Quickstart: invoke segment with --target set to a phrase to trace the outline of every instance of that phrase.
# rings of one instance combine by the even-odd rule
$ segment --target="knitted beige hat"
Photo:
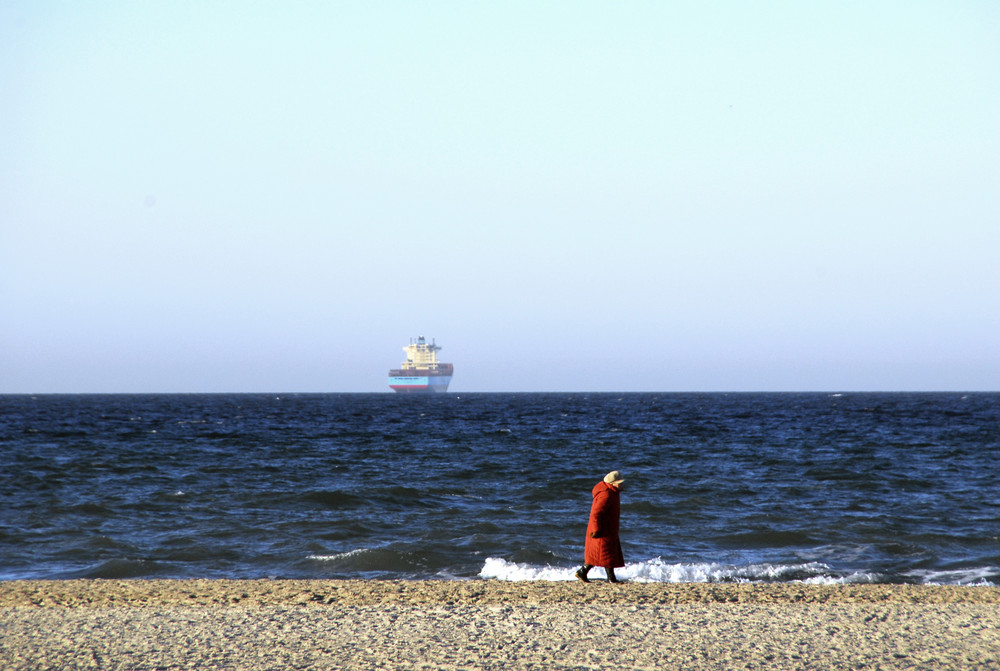
[[[615,470],[608,473],[604,478],[604,482],[612,485],[617,486],[624,482],[624,480],[621,475],[619,471]]]

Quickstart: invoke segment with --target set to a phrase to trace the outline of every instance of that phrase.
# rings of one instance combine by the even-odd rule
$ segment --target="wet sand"
[[[875,585],[853,586],[667,584],[464,581],[377,581],[82,580],[0,582],[0,669],[33,669],[529,669],[1000,669],[1000,588]]]

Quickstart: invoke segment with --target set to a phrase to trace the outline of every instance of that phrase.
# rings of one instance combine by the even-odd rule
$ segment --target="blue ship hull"
[[[412,375],[410,376],[389,376],[389,386],[395,391],[401,393],[424,392],[429,393],[442,392],[446,392],[451,380],[451,375]]]

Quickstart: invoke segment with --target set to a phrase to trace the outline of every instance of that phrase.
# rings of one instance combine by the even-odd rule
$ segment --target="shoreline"
[[[984,586],[853,585],[661,583],[446,581],[282,580],[129,580],[0,581],[0,666],[5,669],[163,669],[206,668],[260,670],[291,668],[340,669],[393,668],[421,669],[682,668],[708,669],[871,668],[1000,668],[1000,588]]]
[[[22,580],[0,581],[0,609],[32,606],[48,608],[181,606],[350,605],[381,603],[421,604],[447,602],[490,604],[516,603],[525,604],[556,603],[571,605],[593,603],[651,605],[694,603],[821,603],[1000,604],[1000,586],[982,586],[888,584],[814,585],[799,583],[652,583],[625,582],[613,586],[600,579],[586,584],[576,581],[424,580],[215,579],[72,579],[68,580]]]

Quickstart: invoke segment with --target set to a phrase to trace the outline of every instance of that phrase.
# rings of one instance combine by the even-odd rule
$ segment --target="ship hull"
[[[389,376],[389,387],[398,393],[441,393],[446,392],[451,380],[451,375],[409,375]]]

